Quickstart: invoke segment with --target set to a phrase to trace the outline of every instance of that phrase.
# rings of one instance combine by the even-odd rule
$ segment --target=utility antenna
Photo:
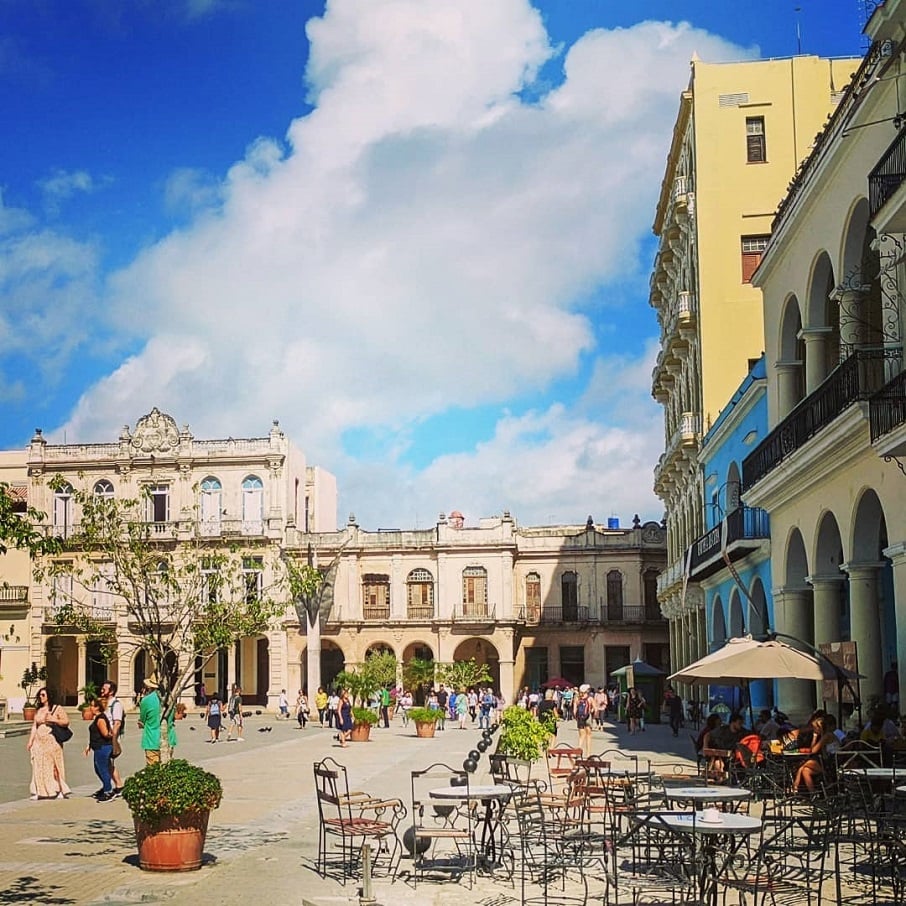
[[[802,51],[801,32],[801,7],[798,6],[793,9],[796,15],[796,29],[797,51],[797,55],[801,55]]]

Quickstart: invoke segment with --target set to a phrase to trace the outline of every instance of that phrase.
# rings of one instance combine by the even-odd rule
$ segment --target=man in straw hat
[[[142,697],[140,701],[138,726],[142,729],[142,736],[141,745],[145,752],[146,765],[160,764],[161,730],[161,702],[157,691],[158,684],[154,677],[143,679]]]

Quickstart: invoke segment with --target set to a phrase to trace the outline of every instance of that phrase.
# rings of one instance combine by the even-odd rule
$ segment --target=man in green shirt
[[[391,697],[389,689],[385,686],[380,693],[380,711],[384,727],[389,729],[389,709],[391,702]]]
[[[161,703],[158,692],[158,683],[152,678],[144,678],[142,696],[139,707],[139,718],[138,725],[142,730],[141,746],[145,752],[146,765],[160,764],[161,732]]]

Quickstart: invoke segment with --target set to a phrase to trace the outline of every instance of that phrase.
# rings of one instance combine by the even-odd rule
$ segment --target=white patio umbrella
[[[668,680],[697,685],[736,685],[750,680],[765,679],[791,679],[819,680],[835,677],[832,667],[823,668],[817,658],[777,640],[760,641],[748,637],[730,639],[722,648],[688,665],[670,676]]]

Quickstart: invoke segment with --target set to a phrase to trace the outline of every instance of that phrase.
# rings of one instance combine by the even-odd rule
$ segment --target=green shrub
[[[167,763],[147,766],[126,780],[122,794],[135,818],[151,824],[161,819],[192,812],[208,811],[219,807],[222,796],[222,784],[216,776],[184,760],[175,759]]]
[[[436,723],[442,715],[440,709],[432,709],[424,707],[414,707],[408,710],[408,716],[411,721],[418,723]]]
[[[377,724],[379,719],[377,714],[369,708],[355,707],[352,710],[353,724],[367,724],[372,725]]]
[[[528,761],[534,761],[540,758],[552,735],[552,726],[547,722],[540,722],[526,709],[514,705],[505,709],[501,716],[501,727],[497,750],[500,754],[505,754]]]

